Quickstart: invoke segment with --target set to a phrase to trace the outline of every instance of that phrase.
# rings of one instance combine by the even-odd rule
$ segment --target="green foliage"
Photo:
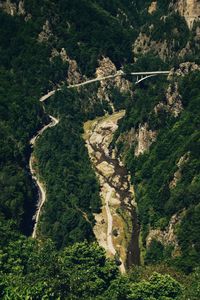
[[[136,64],[129,66],[132,59],[132,45],[141,30],[148,33],[155,41],[165,40],[174,53],[184,47],[189,39],[193,48],[192,53],[187,55],[188,59],[199,61],[199,50],[193,41],[196,31],[189,32],[183,19],[175,13],[163,19],[168,6],[168,1],[158,1],[158,11],[150,16],[146,10],[152,1],[106,0],[81,0],[70,1],[30,0],[24,2],[26,13],[31,15],[31,19],[25,21],[23,16],[10,16],[0,11],[0,137],[1,146],[0,153],[0,245],[0,298],[5,299],[168,299],[176,299],[180,293],[181,286],[169,276],[156,274],[140,282],[138,278],[134,281],[131,276],[121,277],[114,263],[106,259],[102,250],[95,244],[82,243],[73,245],[78,241],[93,240],[94,212],[98,212],[100,208],[99,188],[82,138],[82,124],[85,120],[103,115],[105,111],[111,112],[111,108],[105,101],[98,103],[94,100],[97,86],[81,90],[77,93],[65,90],[55,95],[47,106],[47,112],[60,118],[59,126],[46,132],[39,140],[36,152],[40,174],[47,186],[47,198],[40,224],[40,235],[45,241],[38,243],[20,236],[20,232],[30,235],[32,228],[32,218],[38,193],[33,185],[28,166],[28,161],[30,153],[29,140],[49,120],[38,100],[42,94],[53,88],[59,83],[66,80],[68,64],[63,62],[60,57],[51,57],[53,47],[59,51],[64,47],[71,58],[75,59],[84,75],[93,76],[99,57],[108,56],[119,67],[128,63],[127,70],[162,69],[169,67],[152,54],[138,55]],[[134,179],[144,240],[148,232],[149,225],[153,228],[165,228],[171,215],[186,208],[186,212],[177,230],[182,256],[172,261],[178,267],[189,273],[199,264],[199,244],[198,240],[199,224],[199,134],[197,130],[199,125],[199,73],[194,73],[180,82],[180,86],[185,110],[177,120],[162,110],[158,116],[151,112],[154,106],[164,99],[165,80],[151,79],[151,87],[144,83],[140,86],[143,90],[136,90],[134,100],[128,95],[121,96],[117,89],[109,90],[117,109],[127,107],[127,117],[120,122],[120,130],[125,131],[136,127],[141,123],[148,122],[152,130],[159,130],[157,141],[147,153],[137,159],[133,158],[134,143],[127,156],[126,161]],[[169,250],[155,242],[147,252],[146,263],[152,263],[168,258]],[[199,291],[199,272],[197,268],[188,278],[191,283],[191,291],[188,282],[182,299],[198,299]],[[169,185],[177,168],[176,165],[181,156],[190,152],[189,159],[182,169],[182,176],[174,189],[170,190]],[[47,19],[53,34],[46,42],[38,43],[38,36]],[[121,142],[119,152],[125,148]],[[48,236],[52,238],[55,244],[48,240]],[[74,246],[65,248],[69,243]],[[149,24],[155,25],[149,30]]]
[[[183,288],[179,282],[168,275],[164,275],[154,272],[153,272],[148,279],[139,280],[138,273],[135,277],[135,279],[132,278],[132,276],[120,277],[112,282],[108,290],[102,298],[96,298],[99,299],[126,300],[130,299],[134,300],[165,299],[179,299],[179,296],[183,296],[182,295]]]
[[[117,300],[127,300],[130,292],[130,281],[128,277],[128,276],[121,276],[116,279],[112,281],[107,291],[104,293],[102,298],[99,298],[99,300],[101,299],[110,300],[108,299]]]
[[[181,293],[182,288],[180,284],[175,280],[168,275],[163,275],[156,273],[154,273],[149,279],[149,281],[145,281],[145,280],[138,283],[133,284],[131,287],[131,293],[128,299],[135,300],[150,300],[148,299],[155,300],[153,299],[163,300],[178,299]]]
[[[182,251],[182,257],[176,260],[176,265],[186,271],[191,271],[193,267],[197,266],[199,259],[198,255],[199,251],[199,247],[195,232],[199,232],[199,224],[195,212],[198,206],[200,190],[199,179],[199,172],[200,168],[199,161],[199,115],[198,113],[200,92],[199,91],[199,72],[195,72],[180,81],[180,92],[183,98],[184,110],[179,117],[175,118],[168,113],[152,114],[153,109],[158,102],[161,102],[164,97],[165,84],[159,81],[159,96],[155,85],[153,84],[145,89],[138,89],[135,93],[135,102],[131,103],[125,118],[120,124],[118,135],[119,133],[132,128],[138,128],[140,124],[148,123],[150,129],[158,132],[156,142],[152,144],[150,150],[137,158],[133,156],[133,148],[130,149],[126,156],[126,162],[127,166],[131,172],[136,191],[136,199],[138,199],[139,216],[142,226],[144,245],[148,232],[149,225],[153,228],[160,228],[163,230],[168,223],[172,215],[184,209],[189,209],[188,213],[181,223],[178,233]],[[168,260],[170,253],[170,249],[160,249],[159,252],[154,243],[147,253],[146,262],[153,263],[162,258]],[[181,167],[181,176],[175,187],[170,188],[170,183],[174,177],[174,173],[178,170],[177,163],[183,155],[189,155]]]
[[[129,1],[117,1],[113,1],[109,4],[102,0],[90,1],[81,0],[67,1],[62,0],[56,1],[44,1],[32,2],[26,1],[25,5],[26,9],[33,17],[34,22],[38,28],[48,19],[50,22],[51,29],[54,35],[59,38],[59,42],[53,37],[50,43],[60,49],[64,47],[71,58],[75,58],[80,68],[84,74],[92,75],[97,65],[97,60],[102,56],[109,56],[118,66],[125,62],[131,60],[131,44],[136,35],[136,29],[134,29],[137,20],[134,16],[139,16],[134,6],[130,5]],[[129,18],[127,22],[122,13],[118,18],[119,9],[126,12]]]
[[[0,275],[0,291],[1,299],[31,299],[35,300],[44,299],[91,299],[97,295],[101,295],[109,286],[112,281],[118,276],[118,270],[114,263],[106,259],[103,250],[96,244],[83,243],[74,245],[65,249],[61,252],[56,251],[54,246],[50,240],[40,245],[32,240],[22,238],[17,241],[9,244],[0,255],[1,270]]]
[[[199,218],[200,208],[200,204],[199,204],[195,206],[191,206],[187,211],[181,222],[180,226],[177,233],[179,242],[183,253],[183,260],[181,260],[177,258],[177,261],[175,261],[180,268],[187,272],[191,272],[191,271],[194,266],[198,267],[199,265],[200,253],[200,245],[198,235],[199,237],[200,223]]]
[[[171,15],[163,19],[159,18],[160,19],[155,19],[154,27],[152,31],[151,30],[151,35],[152,39],[157,41],[158,40],[162,41],[166,40],[169,45],[174,40],[172,50],[177,51],[181,49],[185,46],[187,41],[189,37],[189,30],[186,23],[185,19],[178,14],[171,14]]]
[[[152,111],[154,106],[163,99],[162,95],[164,91],[165,85],[161,84],[166,81],[162,77],[161,79],[157,78],[155,80],[151,79],[151,85],[143,84],[142,83],[143,88],[139,88],[134,91],[134,95],[132,99],[129,99],[128,104],[127,102],[126,117],[120,124],[120,130],[123,131],[128,130],[132,128],[136,127],[140,124],[138,123],[147,122],[152,122],[153,117],[152,113],[150,114]]]
[[[53,243],[49,239],[44,243],[39,243],[30,239],[20,237],[17,241],[9,243],[0,253],[0,263],[1,267],[0,276],[0,293],[1,299],[28,299],[32,300],[47,299],[72,299],[76,300],[81,299],[94,299],[98,300],[103,299],[121,300],[132,299],[150,299],[149,297],[155,297],[151,299],[164,299],[163,297],[169,297],[169,299],[176,299],[181,292],[181,285],[169,275],[162,275],[157,273],[153,273],[148,280],[137,281],[132,279],[131,276],[123,276],[119,275],[118,268],[113,261],[106,259],[104,251],[95,243],[89,244],[85,242],[76,244],[70,247],[65,248],[61,251],[57,251]]]
[[[159,242],[155,240],[153,240],[147,250],[145,258],[145,263],[149,263],[151,264],[159,262],[163,260],[163,254],[164,246]]]
[[[199,299],[200,287],[200,272],[199,267],[195,269],[193,273],[192,273],[188,276],[187,277],[185,283],[185,289],[183,297],[184,300],[188,299],[197,300]]]
[[[145,54],[141,53],[136,55],[137,59],[137,61],[133,64],[128,64],[123,67],[125,73],[137,72],[150,71],[167,70],[169,67],[169,65],[160,58],[153,53],[151,52],[149,52]],[[159,78],[157,77],[156,79],[158,80]],[[130,79],[131,81],[131,76]]]
[[[123,93],[123,94],[116,88],[111,88],[110,92],[109,90],[110,98],[111,98],[116,111],[118,111],[124,109],[129,101],[130,101],[129,98],[130,100],[130,95],[127,91],[127,93]]]
[[[74,242],[94,239],[92,228],[94,221],[93,212],[99,212],[101,204],[99,193],[99,187],[97,183],[94,171],[90,165],[88,154],[82,137],[81,136],[83,132],[82,125],[86,100],[82,108],[82,100],[88,96],[82,92],[81,98],[77,92],[66,89],[61,92],[57,93],[55,97],[49,101],[49,106],[45,104],[50,114],[58,117],[60,121],[56,127],[44,133],[39,140],[36,149],[36,154],[38,161],[39,172],[43,177],[48,188],[47,200],[44,207],[44,211],[42,215],[40,230],[42,235],[50,237],[55,241],[58,248],[63,247]]]
[[[74,295],[76,299],[88,299],[88,297],[95,297],[95,295],[101,295],[109,286],[112,281],[117,277],[118,273],[117,265],[113,264],[115,263],[105,259],[105,255],[103,250],[99,248],[98,244],[93,244],[89,245],[85,243],[76,244],[71,247],[64,250],[60,262],[69,275],[70,285],[70,290]]]

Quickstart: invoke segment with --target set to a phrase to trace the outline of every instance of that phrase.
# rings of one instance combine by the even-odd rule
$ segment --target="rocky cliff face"
[[[183,110],[182,101],[182,97],[180,94],[179,90],[178,83],[175,79],[174,83],[173,80],[177,77],[183,77],[191,72],[195,71],[200,70],[200,66],[194,63],[188,62],[187,62],[180,64],[180,66],[176,69],[171,69],[170,74],[169,72],[168,78],[171,82],[168,87],[166,91],[165,100],[167,101],[158,103],[154,108],[154,112],[157,114],[161,111],[165,111],[171,114],[175,117],[178,117],[182,110]]]
[[[100,101],[105,100],[109,102],[113,109],[114,109],[112,102],[110,98],[109,91],[114,88],[113,87],[118,89],[121,93],[125,93],[130,92],[130,86],[131,88],[130,82],[120,76],[112,79],[107,80],[103,81],[100,81],[100,86],[97,93],[97,96]],[[96,77],[103,77],[115,74],[117,73],[117,69],[113,62],[107,57],[103,57],[99,62],[99,66],[96,70]]]
[[[170,4],[169,5],[169,12],[177,12],[182,16],[184,17],[186,21],[189,28],[190,29],[192,29],[194,22],[200,20],[200,4],[199,0],[172,0]],[[150,14],[154,13],[157,9],[157,1],[152,1],[148,9],[148,13]]]
[[[184,211],[183,211],[172,216],[166,229],[163,231],[159,229],[150,229],[146,241],[146,245],[147,249],[150,247],[153,240],[159,241],[161,244],[165,246],[165,247],[169,245],[173,247],[172,257],[173,256],[174,257],[180,255],[180,247],[179,247],[176,235],[176,228],[180,223],[182,218],[184,214]]]
[[[140,32],[140,33],[134,43],[132,48],[133,50],[134,61],[137,61],[137,56],[141,54],[146,54],[150,52],[154,53],[155,55],[160,57],[163,61],[167,61],[167,59],[175,57],[179,57],[183,58],[184,56],[191,55],[193,52],[194,45],[196,49],[200,49],[200,27],[198,26],[197,25],[193,38],[193,43],[190,42],[192,41],[188,41],[184,47],[175,51],[175,39],[173,39],[169,42],[167,42],[167,40],[160,41],[158,40],[156,41],[152,39],[151,35],[152,34],[148,35],[145,33]],[[151,25],[150,28],[150,33],[153,26],[155,25]]]
[[[178,69],[172,68],[168,76],[169,84],[166,90],[165,96],[162,102],[160,102],[152,109],[156,115],[163,111],[172,115],[176,118],[179,116],[183,109],[182,101],[182,97],[179,91],[179,88],[177,80],[173,81],[178,77],[183,77],[190,73],[195,71],[200,70],[200,66],[194,63],[188,62],[179,65]],[[134,145],[134,154],[136,157],[148,151],[152,143],[156,141],[157,131],[153,130],[148,126],[150,125],[146,122],[144,123],[140,123],[137,128],[132,128],[130,131],[123,134],[118,138],[118,142],[124,143],[125,147],[124,146],[125,152],[129,149]],[[177,179],[179,178],[179,174],[177,172]]]
[[[68,62],[68,71],[66,80],[69,85],[77,84],[83,81],[83,77],[78,67],[78,65],[76,61],[71,59],[68,55],[65,49],[63,48],[59,51],[53,47],[51,55],[51,60],[55,57],[61,56],[60,57],[64,63]]]
[[[0,10],[2,10],[8,14],[12,16],[17,15],[24,16],[25,20],[25,21],[29,20],[32,16],[25,11],[24,4],[24,0],[21,0],[16,3],[9,1],[11,0],[7,0],[5,1],[0,1]]]
[[[140,155],[148,151],[152,143],[156,141],[157,133],[157,132],[150,129],[148,123],[143,123],[145,124],[139,124],[139,128],[131,128],[131,130],[130,131],[123,134],[118,138],[117,143],[121,141],[124,145],[124,149],[125,153],[129,149],[134,145],[134,156],[138,157]]]
[[[162,12],[164,16],[158,17],[153,13],[157,11],[160,13],[159,6],[157,1],[153,1],[148,8],[148,14],[154,14],[153,18],[149,20],[145,26],[144,26],[136,39],[133,44],[133,50],[134,60],[137,60],[138,55],[145,54],[151,52],[160,57],[163,61],[167,61],[169,59],[177,57],[177,56],[183,58],[189,55],[196,53],[200,50],[200,32],[199,25],[198,21],[200,21],[200,2],[197,0],[175,0],[170,2],[167,10]],[[181,16],[185,18],[187,24],[189,29],[191,30],[190,37],[189,36],[187,26],[184,26],[183,20],[175,18],[174,12],[176,12]],[[162,38],[157,29],[158,23],[164,30]],[[174,26],[168,29],[170,22],[174,22]],[[185,35],[185,44],[183,41],[183,34]],[[183,27],[185,32],[183,33]]]
[[[157,1],[153,1],[149,7],[148,9],[148,13],[150,14],[154,13],[157,9]]]
[[[181,179],[182,175],[182,169],[184,166],[189,160],[190,156],[190,152],[185,153],[182,157],[181,155],[181,158],[179,160],[176,165],[177,166],[177,170],[174,174],[174,176],[172,180],[169,185],[170,190],[171,189],[175,188],[179,180]]]
[[[175,11],[177,11],[181,14],[180,15],[184,17],[187,23],[189,28],[192,29],[193,25],[195,20],[200,20],[200,1],[198,0],[175,0],[177,1],[172,1],[172,2],[169,7]]]
[[[145,33],[140,33],[133,45],[133,52],[135,61],[137,60],[136,58],[138,54],[145,54],[151,51],[152,52],[156,55],[160,56],[160,57],[164,62],[167,58],[167,57],[171,56],[171,52],[172,52],[166,40],[164,41],[156,41],[152,40],[152,38]]]
[[[197,63],[189,62],[184,62],[186,63],[181,63],[178,68],[174,69],[176,68],[171,69],[169,74],[168,77],[169,80],[173,79],[175,76],[180,77],[180,76],[184,77],[184,76],[189,74],[190,72],[199,71],[200,71],[200,65],[195,64]]]
[[[42,43],[43,42],[47,42],[52,35],[53,37],[53,34],[51,30],[50,22],[47,19],[44,25],[43,24],[42,30],[38,36],[38,42]]]
[[[25,15],[24,5],[24,1],[19,1],[18,6],[17,4],[10,1],[11,0],[8,0],[4,1],[0,1],[0,9],[1,9],[12,16],[14,16],[16,14],[21,15]]]
[[[181,99],[182,101],[182,98],[180,94],[178,88],[178,86],[177,82],[169,84],[169,85],[166,92],[166,100],[167,102],[166,107],[166,111],[171,113],[174,117],[176,117],[180,114],[183,109]]]
[[[156,131],[153,131],[148,128],[149,127],[147,123],[143,123],[145,124],[140,124],[139,128],[135,136],[136,145],[137,145],[135,149],[135,156],[138,156],[149,150],[149,149],[151,145],[156,139]]]

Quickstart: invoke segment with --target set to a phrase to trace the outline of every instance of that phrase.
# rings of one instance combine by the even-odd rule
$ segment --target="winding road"
[[[34,156],[33,149],[32,151],[29,161],[29,167],[33,181],[35,182],[38,188],[38,200],[35,215],[33,216],[33,220],[35,221],[32,234],[32,238],[36,238],[37,230],[38,223],[42,208],[46,200],[46,190],[44,184],[40,181],[39,177],[34,168],[34,162],[35,158]],[[38,131],[36,135],[32,138],[31,139],[29,143],[30,143],[32,149],[34,148],[35,145],[38,138],[43,134],[46,129],[56,126],[59,122],[59,119],[56,118],[50,115],[49,116],[50,120],[51,118],[51,122]],[[49,98],[49,92],[47,95],[43,96],[40,100],[42,102]]]
[[[113,220],[110,209],[109,204],[113,191],[113,190],[107,183],[106,186],[108,191],[106,195],[105,204],[106,211],[107,215],[107,242],[109,251],[114,255],[116,254],[116,251],[113,244],[112,237],[113,224]]]
[[[105,125],[104,133],[108,134],[103,139],[99,149],[92,149],[100,153],[106,163],[114,168],[114,176],[110,178],[114,182],[109,182],[110,179],[106,179],[104,183],[105,189],[107,186],[107,193],[105,197],[105,207],[107,218],[107,232],[106,236],[107,242],[107,249],[113,256],[118,255],[121,262],[120,270],[123,274],[125,271],[125,264],[126,258],[132,265],[132,259],[133,255],[132,250],[128,250],[128,254],[123,253],[128,249],[124,249],[117,251],[116,250],[113,243],[113,216],[111,212],[110,205],[111,202],[116,201],[121,202],[126,207],[129,214],[133,216],[135,211],[132,194],[130,187],[130,183],[124,167],[120,165],[116,158],[109,157],[109,150],[106,146],[109,146],[108,139],[113,136],[114,131],[117,129],[117,120],[121,118],[124,114],[124,112],[114,115],[114,121],[111,122],[111,130],[107,123]],[[46,200],[46,191],[43,183],[39,179],[34,169],[34,155],[32,151],[29,162],[29,166],[32,177],[38,188],[39,199],[38,200],[36,212],[33,218],[35,222],[32,234],[32,237],[35,238],[37,233],[37,227],[42,208]],[[92,83],[121,76],[126,75],[121,69],[114,74],[103,77],[98,77],[81,83],[68,86],[68,89],[83,86]],[[60,121],[53,116],[49,116],[51,120],[49,124],[44,126],[30,141],[31,148],[34,148],[37,140],[43,133],[47,129],[56,126]],[[152,76],[162,74],[168,74],[168,70],[167,72],[147,72],[133,73],[130,75],[146,76],[139,81]],[[40,98],[40,102],[44,102],[58,91],[62,89],[59,87],[49,92]],[[132,233],[135,231],[135,252],[139,252],[138,241],[138,234],[134,229]],[[122,239],[127,239],[126,234],[122,233],[123,237],[118,239],[121,245],[124,243]],[[112,195],[117,191],[118,196],[114,199]],[[137,226],[137,217],[135,213],[135,229]],[[139,260],[139,257],[138,255],[135,256],[136,264]],[[88,144],[88,150],[93,148],[92,144]],[[117,188],[115,184],[116,179],[119,185]],[[102,148],[102,144],[108,149]],[[119,244],[118,242],[118,247],[122,247]],[[122,256],[119,255],[121,250]],[[103,175],[99,173],[99,177]],[[106,133],[107,127],[108,126],[108,131]],[[115,223],[117,223],[116,218],[115,219]],[[121,228],[122,231],[125,229]],[[115,199],[119,197],[119,199]]]
[[[112,189],[107,183],[107,190],[108,190],[105,201],[105,206],[107,217],[107,243],[108,249],[113,256],[115,256],[117,253],[113,244],[113,238],[112,240],[113,230],[113,219],[110,208],[109,203],[111,202],[112,194],[114,191],[113,187]],[[120,267],[121,273],[125,273],[126,272],[124,264],[120,256],[119,259],[121,263]]]
[[[113,256],[117,255],[118,253],[115,248],[113,242],[113,217],[111,211],[110,205],[113,200],[113,195],[115,194],[115,190],[108,182],[103,185],[106,191],[105,203],[105,207],[107,218],[107,231],[106,235],[107,243],[107,248],[109,252]],[[35,159],[33,151],[29,161],[29,166],[33,181],[35,182],[38,188],[38,195],[39,195],[38,199],[37,208],[35,214],[33,218],[35,222],[32,234],[32,238],[36,238],[37,232],[38,223],[43,206],[46,200],[46,191],[44,183],[40,181],[39,177],[36,173],[34,166],[34,161]],[[39,137],[49,128],[56,126],[59,122],[59,120],[52,116],[50,116],[51,122],[38,131],[36,135],[30,140],[30,144],[33,149]],[[113,134],[112,130],[108,131],[106,135],[102,137],[102,143],[107,145],[108,140]],[[43,102],[45,101],[54,94],[55,94],[56,90],[54,90],[41,97],[39,101]],[[124,112],[116,114],[114,123],[111,122],[111,128],[112,126],[115,131],[117,127],[115,124],[116,120],[117,120],[123,116]],[[121,263],[120,268],[121,272],[125,274],[125,266],[123,261],[119,255],[119,259]],[[107,121],[104,126],[109,127]],[[106,155],[108,155],[108,150],[106,150]]]

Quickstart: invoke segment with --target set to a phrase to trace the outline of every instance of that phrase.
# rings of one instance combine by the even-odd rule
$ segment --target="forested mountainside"
[[[0,116],[0,144],[0,184],[1,188],[0,205],[0,294],[2,299],[178,299],[199,299],[200,223],[199,140],[200,68],[200,1],[174,0],[141,1],[119,0],[108,1],[100,0],[39,0],[7,0],[0,2]],[[34,179],[35,173],[44,187],[46,199],[39,216],[36,238],[31,237],[34,226],[40,192]],[[130,76],[130,72],[169,70],[169,75],[150,78],[135,86],[135,77]],[[115,74],[118,70],[123,70],[126,75],[72,89],[67,87],[93,78]],[[105,114],[108,121],[102,128],[97,126],[96,139],[84,141],[86,121],[93,120],[90,130],[104,120]],[[60,122],[53,128],[49,128],[37,138],[35,145],[31,147],[30,142],[45,125],[50,123],[50,116],[54,116]],[[112,246],[117,250],[110,255],[103,236],[114,241]],[[58,91],[44,102],[38,100],[53,89]],[[140,254],[135,267],[134,260],[135,243],[138,244]],[[122,117],[118,121],[118,125],[112,122],[116,111],[120,111]],[[99,166],[94,164],[95,159],[91,157],[90,146],[97,154]],[[106,185],[112,188],[104,198],[103,192]],[[126,275],[120,274],[119,265],[126,267]],[[33,162],[34,175],[30,169],[30,156]],[[109,233],[109,212],[113,224]],[[130,190],[133,197],[127,200],[126,195]],[[107,162],[99,153],[105,151]],[[109,149],[105,148],[104,141],[109,144]],[[94,148],[96,140],[100,148]],[[104,215],[106,210],[108,221]]]

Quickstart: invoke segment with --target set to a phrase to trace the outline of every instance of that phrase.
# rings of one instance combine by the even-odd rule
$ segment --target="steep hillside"
[[[153,53],[160,57],[163,60],[173,65],[184,61],[190,60],[199,62],[199,51],[200,39],[199,30],[200,26],[199,13],[200,9],[198,1],[153,1],[150,6],[146,15],[145,21],[137,38],[133,44],[133,51],[135,59],[146,53]]]
[[[200,188],[198,179],[199,175],[199,164],[198,160],[199,154],[199,100],[200,95],[198,85],[199,85],[200,67],[190,63],[184,63],[177,69],[171,71],[167,82],[158,81],[152,82],[136,89],[133,101],[129,103],[127,113],[124,119],[120,124],[116,143],[119,154],[123,156],[132,175],[132,179],[136,190],[136,200],[138,205],[143,244],[146,249],[145,262],[150,264],[165,260],[169,263],[176,264],[185,270],[189,270],[198,265],[199,257],[199,243],[197,237],[199,230],[198,216]]]
[[[56,69],[59,79],[63,77],[65,67],[61,65],[59,60],[50,64],[48,57],[49,52],[48,48],[40,45],[33,39],[34,35],[34,26],[30,26],[19,18],[13,18],[0,12],[0,18],[1,28],[0,41],[1,45],[0,52],[1,100],[1,192],[1,215],[7,219],[11,219],[15,220],[17,228],[29,234],[32,224],[28,211],[32,211],[34,204],[34,195],[35,191],[29,176],[27,166],[27,158],[29,154],[29,150],[28,141],[41,124],[49,120],[45,117],[41,106],[38,101],[40,94],[52,85],[51,81],[56,81]]]
[[[0,205],[0,265],[0,298],[5,299],[136,299],[198,299],[199,295],[199,197],[200,193],[199,172],[200,34],[200,12],[199,1],[173,0],[144,1],[116,0],[109,1],[103,0],[0,0],[0,78],[1,82],[0,105],[1,124],[0,135],[0,184],[1,188]],[[129,75],[133,71],[149,71],[170,70],[169,76],[155,76],[135,85],[136,77]],[[40,205],[40,192],[34,177],[39,179],[45,191],[45,201],[41,208],[35,239],[31,238],[37,210]],[[123,70],[126,74],[73,89],[72,86],[90,79],[113,75]],[[51,115],[59,121],[54,127],[50,125]],[[37,136],[36,142],[31,147],[31,140]],[[30,154],[32,158],[32,171],[29,164]],[[46,95],[47,99],[42,102],[41,97]],[[128,273],[124,277],[119,271]],[[47,97],[52,90],[52,97]]]

